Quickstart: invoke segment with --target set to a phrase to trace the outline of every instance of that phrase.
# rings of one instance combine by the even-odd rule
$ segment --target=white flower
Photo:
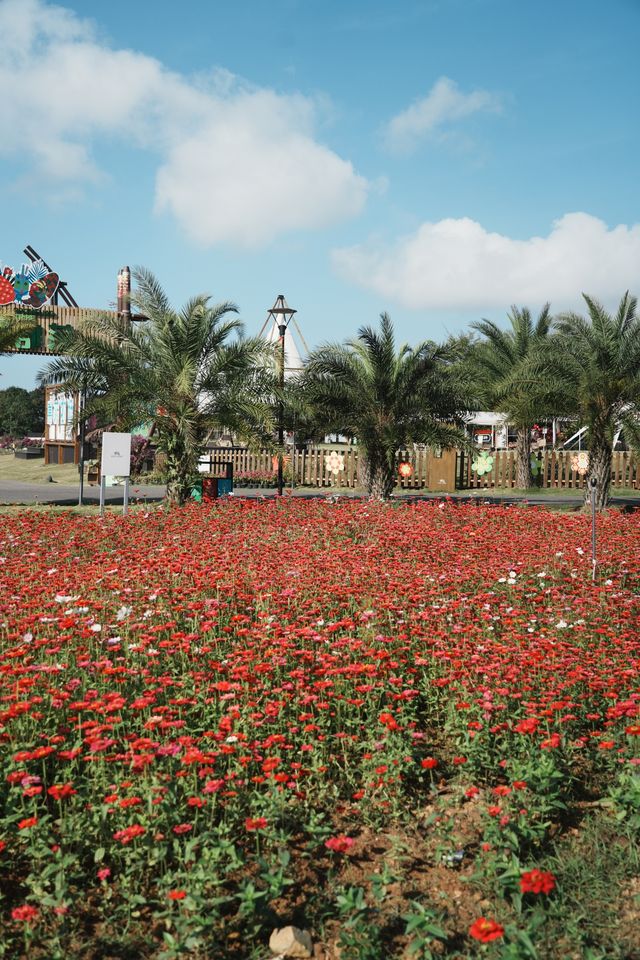
[[[90,626],[90,630],[94,632],[99,632],[103,629],[102,628],[101,624],[95,623]]]
[[[116,617],[118,621],[121,621],[131,614],[133,607],[123,606],[117,611]]]

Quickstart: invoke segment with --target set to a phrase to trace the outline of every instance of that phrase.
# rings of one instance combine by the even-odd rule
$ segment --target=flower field
[[[597,584],[591,581],[590,520],[582,515],[442,503],[390,504],[286,500],[232,501],[104,519],[28,512],[4,518],[0,534],[0,739],[3,761],[0,812],[0,956],[40,958],[266,958],[271,930],[291,923],[310,932],[318,960],[423,957],[640,959],[640,691],[640,515],[607,514],[598,519],[601,560]]]

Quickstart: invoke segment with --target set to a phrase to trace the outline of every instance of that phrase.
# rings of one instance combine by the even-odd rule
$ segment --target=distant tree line
[[[40,386],[30,391],[19,387],[12,386],[0,391],[0,436],[22,437],[29,436],[41,436],[44,431],[44,387]]]

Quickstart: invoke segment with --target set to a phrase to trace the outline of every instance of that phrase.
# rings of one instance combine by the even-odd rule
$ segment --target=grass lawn
[[[15,457],[13,453],[4,453],[0,454],[0,481],[11,481],[31,483],[48,483],[51,476],[55,482],[66,484],[78,483],[79,479],[78,466],[73,464],[57,465],[45,465],[44,458],[31,460],[23,460]]]

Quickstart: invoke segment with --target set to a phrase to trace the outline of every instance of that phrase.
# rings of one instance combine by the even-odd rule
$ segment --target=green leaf
[[[106,851],[104,847],[100,847],[95,850],[94,855],[94,863],[98,863],[102,862],[105,856]]]

